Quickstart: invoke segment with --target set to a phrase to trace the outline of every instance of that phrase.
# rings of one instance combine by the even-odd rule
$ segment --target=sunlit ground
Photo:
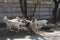
[[[1,27],[0,32],[0,39],[3,40],[60,40],[60,24],[56,25],[57,24],[49,24],[52,28],[54,31],[55,32],[50,32],[40,31],[36,34],[32,32],[29,34],[29,33],[26,29],[25,31],[23,30],[22,29],[19,33],[11,32],[10,31],[6,29],[2,29]]]
[[[15,39],[12,40],[33,40],[31,39],[24,39],[15,38]],[[6,40],[10,40],[12,39],[7,38]]]

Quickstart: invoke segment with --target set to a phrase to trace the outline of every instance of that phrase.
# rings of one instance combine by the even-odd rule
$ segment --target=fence
[[[37,0],[32,2],[32,0],[28,0],[31,2],[29,3],[28,1],[27,6],[28,10],[27,8],[28,11],[27,11],[29,15],[33,13],[34,9],[34,5],[37,4],[36,6],[36,10],[35,14],[33,18],[33,19],[37,18],[35,19],[50,19],[52,16],[52,11],[54,7],[54,3],[40,3],[43,2],[38,0],[38,3]],[[34,2],[35,2],[35,3],[34,4]]]
[[[20,0],[11,0],[13,1],[9,0],[4,0],[6,1],[2,0],[0,2],[0,22],[2,22],[3,17],[6,16],[13,18],[13,17],[20,16],[22,19],[23,16],[21,12],[19,1]],[[54,5],[53,3],[51,4],[38,3],[36,6],[36,9],[33,19],[37,18],[35,19],[50,19],[52,16],[52,12]],[[32,15],[32,14],[34,10],[34,5],[35,5],[37,0],[36,1],[32,0],[34,1],[30,0],[27,0],[27,11],[28,15],[27,13],[28,16]]]

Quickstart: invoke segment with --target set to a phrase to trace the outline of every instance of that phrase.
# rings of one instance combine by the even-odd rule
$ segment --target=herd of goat
[[[13,19],[9,19],[6,15],[3,19],[3,22],[6,23],[7,27],[7,29],[9,29],[11,31],[19,32],[22,27],[26,27],[29,31],[29,29],[33,30],[37,30],[41,29],[41,27],[47,26],[48,21],[46,20],[36,20],[38,19],[32,20],[28,20],[24,18],[25,19],[22,19],[18,17],[17,17]],[[13,30],[14,27],[15,29],[16,27],[17,31]]]

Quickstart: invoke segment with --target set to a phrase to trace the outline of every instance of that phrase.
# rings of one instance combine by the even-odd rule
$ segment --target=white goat
[[[45,20],[39,20],[35,19],[33,23],[32,22],[30,26],[34,29],[35,29],[36,32],[39,32],[39,28],[40,29],[45,26],[47,26],[47,22],[49,21]]]
[[[37,24],[34,23],[32,19],[31,21],[29,20],[25,20],[27,24],[30,29],[30,30],[35,31],[36,31],[37,27]]]
[[[39,22],[45,26],[47,26],[47,22],[49,21],[46,20],[39,20]]]
[[[7,28],[10,28],[10,31],[12,31],[11,27],[16,27],[18,30],[19,33],[20,25],[22,22],[19,22],[13,19],[14,20],[9,20],[6,15],[3,20],[7,25]],[[17,31],[16,30],[16,32],[17,32]]]
[[[18,22],[17,16],[16,18],[11,20],[11,21],[15,21]],[[4,23],[6,23],[5,17],[6,18],[8,19],[6,15],[3,19]],[[7,26],[8,30],[10,27]]]
[[[35,24],[37,29],[41,29],[39,28],[43,27],[42,23],[36,19],[35,18],[34,24]]]
[[[19,22],[22,22],[24,20],[22,19],[17,16],[16,19],[18,19]]]

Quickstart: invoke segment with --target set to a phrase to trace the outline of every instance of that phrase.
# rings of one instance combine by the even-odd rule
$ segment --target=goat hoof
[[[11,29],[10,31],[15,31]]]
[[[18,32],[16,31],[15,31],[16,33]]]
[[[18,33],[18,31],[14,31],[17,33]]]

